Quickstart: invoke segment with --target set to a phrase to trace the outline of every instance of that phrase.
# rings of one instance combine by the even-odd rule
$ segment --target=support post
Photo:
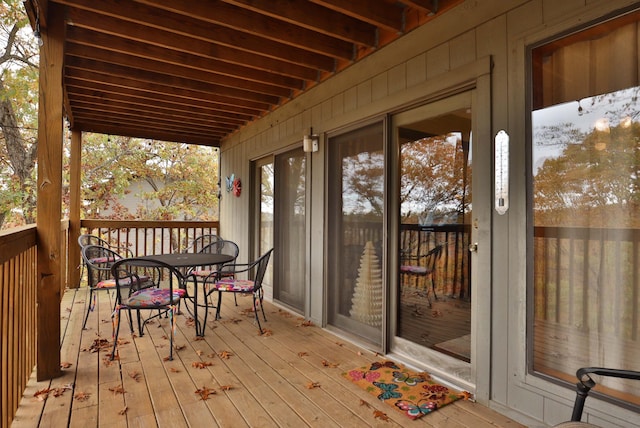
[[[54,3],[48,3],[46,20],[40,18],[40,30],[43,43],[40,49],[39,88],[38,145],[37,210],[37,257],[38,275],[37,298],[37,366],[36,375],[38,381],[57,377],[61,374],[60,361],[60,331],[61,269],[63,257],[60,253],[61,243],[63,116],[63,103],[62,80],[64,18],[59,7]],[[43,21],[48,24],[43,27]]]
[[[80,192],[81,184],[81,169],[82,131],[72,130],[71,135],[70,164],[70,196],[69,219],[69,252],[68,257],[69,287],[74,288],[79,287],[81,270],[79,269],[81,261],[80,251],[77,242],[80,232],[80,220],[81,198]]]

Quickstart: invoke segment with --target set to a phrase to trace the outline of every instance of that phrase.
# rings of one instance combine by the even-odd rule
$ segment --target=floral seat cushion
[[[191,273],[199,277],[208,277],[217,272],[216,270],[195,270]],[[233,276],[233,272],[223,272],[219,275],[223,277]]]
[[[428,273],[428,269],[425,267],[413,265],[402,265],[399,270],[403,273],[407,273],[419,275],[425,275]]]
[[[222,291],[245,292],[252,292],[254,287],[254,281],[244,279],[240,279],[226,278],[228,279],[223,279],[215,283],[212,288],[216,290]]]
[[[97,283],[95,288],[115,288],[116,284],[115,279],[112,278],[110,279],[103,280]],[[130,278],[125,278],[121,280],[121,286],[126,287],[130,286],[131,280]],[[151,280],[146,276],[140,276],[139,278],[142,285]]]
[[[169,289],[160,288],[149,288],[134,292],[134,293],[122,302],[122,305],[131,308],[151,308],[159,306],[168,306],[171,302]],[[185,296],[187,290],[181,289],[173,289],[173,303],[177,303],[177,300]]]
[[[93,258],[89,259],[91,263],[96,264],[112,263],[119,259],[115,257],[104,256],[102,257]]]

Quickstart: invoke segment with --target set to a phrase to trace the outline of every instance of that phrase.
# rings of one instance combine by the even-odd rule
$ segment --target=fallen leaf
[[[216,393],[216,391],[207,387],[203,387],[201,388],[196,390],[195,393],[200,395],[200,396],[202,400],[206,400],[208,399],[210,395],[212,395]]]
[[[64,369],[64,368],[68,368],[72,366],[72,363],[68,362],[61,362],[60,367]]]
[[[169,371],[173,373],[179,373],[180,371],[179,369],[172,367],[168,369],[170,370]]]
[[[222,359],[229,359],[229,357],[233,355],[230,351],[226,351],[226,350],[219,353],[218,352],[218,356]]]
[[[310,320],[304,320],[304,321],[298,324],[297,326],[307,327],[312,326],[314,325],[312,321]]]
[[[336,344],[337,345],[341,347],[345,346],[344,345],[344,344],[339,342],[335,342]]]
[[[74,399],[78,401],[85,401],[89,399],[90,395],[90,393],[82,392],[76,392],[75,396],[74,394]]]
[[[178,351],[182,350],[186,348],[186,345],[175,345],[174,348],[177,352]]]
[[[199,356],[202,356],[203,352],[202,350],[196,350],[196,354]]]
[[[224,391],[227,391],[232,389],[234,388],[230,385],[224,385],[220,386],[220,389]]]
[[[298,356],[301,357],[308,356],[308,353],[303,351],[302,352],[298,352]]]
[[[364,407],[370,408],[371,406],[368,402],[362,399],[360,399],[360,405],[362,406],[366,406]]]
[[[136,371],[131,371],[133,372],[129,372],[128,375],[137,382],[139,382],[140,381],[141,375],[140,373]]]
[[[320,387],[320,383],[316,382],[309,382],[306,384],[306,388],[309,389],[319,388]]]
[[[125,391],[122,385],[120,385],[118,386],[109,388],[110,392],[111,391],[115,394],[124,394],[125,392]]]
[[[204,362],[200,361],[202,362],[194,362],[193,361],[192,366],[196,368],[203,369],[209,366],[211,366],[214,364],[211,362]]]
[[[47,398],[50,391],[50,389],[48,388],[44,388],[34,393],[34,397],[38,399],[39,401],[43,401]]]
[[[125,415],[127,413],[128,409],[128,407],[126,406],[117,413],[120,415]]]
[[[383,412],[378,410],[374,410],[373,414],[375,418],[380,419],[384,421],[389,421],[389,417]]]
[[[322,365],[325,367],[335,368],[338,367],[339,364],[337,363],[331,363],[325,360],[322,360]]]
[[[266,337],[271,336],[273,335],[273,331],[265,328],[262,333],[263,334],[258,333],[258,335],[264,336]]]
[[[200,341],[205,340],[205,338],[201,336],[198,336],[193,339],[195,341]]]

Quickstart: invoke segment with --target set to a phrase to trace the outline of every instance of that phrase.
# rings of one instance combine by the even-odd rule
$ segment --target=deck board
[[[122,317],[118,358],[110,363],[106,357],[109,350],[89,351],[96,339],[111,339],[112,297],[107,293],[99,292],[96,310],[89,315],[87,329],[81,329],[88,298],[84,289],[66,291],[62,303],[62,361],[71,363],[59,379],[37,383],[32,375],[12,426],[16,428],[46,426],[99,427],[190,427],[205,426],[236,427],[329,426],[342,427],[496,427],[521,425],[485,407],[473,402],[457,402],[416,421],[412,421],[342,377],[342,372],[381,359],[375,353],[345,341],[330,332],[312,325],[306,326],[299,317],[268,303],[264,307],[268,321],[262,325],[271,333],[260,337],[253,315],[246,310],[251,307],[251,299],[238,296],[239,306],[235,306],[231,297],[223,300],[222,319],[214,320],[213,313],[208,319],[204,340],[198,338],[185,306],[176,318],[174,361],[168,361],[170,324],[168,318],[155,319],[145,330],[145,335],[130,334],[127,316]],[[34,399],[36,390],[74,384],[74,390],[65,391],[60,397],[49,396],[45,402]],[[195,390],[206,387],[216,391],[206,400],[202,400]],[[390,418],[386,421],[374,417],[374,409],[383,412]],[[86,401],[73,397],[77,393],[87,394]],[[230,354],[226,359],[221,356],[224,351]]]

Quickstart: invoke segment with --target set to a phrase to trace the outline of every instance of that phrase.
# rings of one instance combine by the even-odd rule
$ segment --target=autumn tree
[[[84,134],[82,161],[83,166],[82,189],[83,208],[85,217],[98,218],[153,220],[212,220],[217,219],[219,181],[217,169],[218,160],[217,151],[210,147],[138,139],[126,137]]]
[[[578,226],[605,227],[640,227],[640,218],[636,215],[640,204],[640,122],[624,121],[617,125],[600,129],[595,128],[582,138],[565,145],[559,156],[546,159],[538,170],[535,179],[534,198],[536,210],[536,224],[551,226],[560,224]]]
[[[452,214],[463,214],[468,210],[471,199],[471,167],[468,163],[467,152],[463,142],[457,133],[425,138],[414,141],[406,142],[401,145],[401,161],[402,167],[400,196],[401,200],[403,222],[410,222],[410,219],[416,220],[417,217],[431,219],[426,223],[433,223],[436,219]]]
[[[35,184],[37,145],[37,104],[38,49],[36,41],[31,32],[21,1],[13,0],[4,0],[0,5],[0,184],[0,228],[6,223],[11,226],[35,222],[36,191]]]

